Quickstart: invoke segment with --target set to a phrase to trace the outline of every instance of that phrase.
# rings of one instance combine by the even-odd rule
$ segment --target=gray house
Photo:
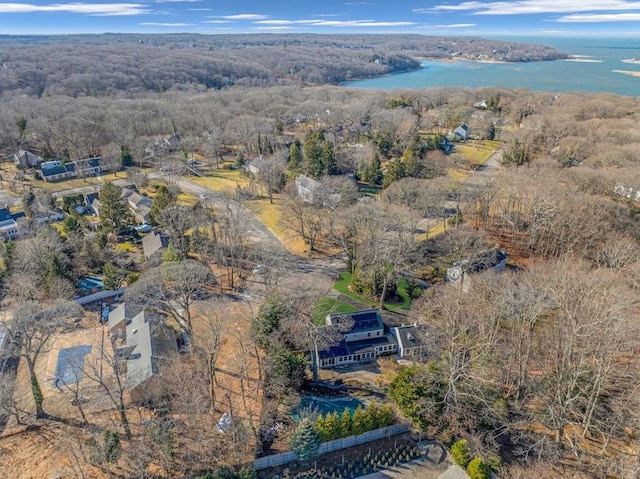
[[[137,313],[125,304],[120,305],[109,314],[109,336],[114,337],[118,347],[116,352],[119,359],[126,362],[126,385],[133,401],[142,400],[152,381],[156,379],[162,362],[178,351],[176,337],[176,331],[166,325],[164,319],[143,310]]]
[[[397,341],[398,347],[398,353],[401,359],[417,357],[426,352],[427,346],[423,339],[423,331],[419,330],[416,325],[411,325],[407,326],[404,325],[392,328],[392,331]]]
[[[14,162],[22,168],[38,168],[44,159],[36,155],[29,151],[20,149],[17,153],[13,155],[14,159]]]
[[[461,141],[465,141],[469,139],[469,129],[467,125],[466,124],[462,124],[453,131],[453,137]]]

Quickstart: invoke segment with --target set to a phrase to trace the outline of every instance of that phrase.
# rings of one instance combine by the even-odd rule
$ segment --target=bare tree
[[[215,276],[209,268],[201,263],[191,260],[187,260],[179,262],[172,262],[148,271],[126,291],[124,298],[125,301],[155,310],[168,315],[175,319],[182,331],[191,339],[193,335],[193,329],[191,307],[197,296],[197,292],[203,288],[207,288],[216,283]]]

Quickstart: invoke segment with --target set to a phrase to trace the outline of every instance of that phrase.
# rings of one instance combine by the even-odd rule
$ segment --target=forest
[[[605,94],[531,92],[526,90],[444,88],[382,92],[352,90],[330,85],[304,86],[264,69],[264,86],[238,82],[232,87],[206,89],[196,81],[159,75],[169,88],[148,87],[125,75],[121,86],[109,79],[96,95],[87,90],[94,81],[78,56],[78,84],[42,74],[41,92],[31,83],[7,87],[0,111],[0,144],[7,161],[21,148],[51,159],[78,160],[96,155],[124,163],[129,181],[143,186],[151,182],[151,172],[166,171],[164,184],[154,186],[153,222],[171,237],[172,249],[162,260],[136,261],[118,249],[118,234],[130,219],[111,182],[102,187],[101,200],[110,206],[97,233],[72,211],[59,230],[31,222],[23,239],[4,242],[1,253],[3,308],[28,325],[51,316],[43,307],[74,296],[73,284],[81,274],[101,274],[130,286],[125,299],[162,313],[194,342],[189,360],[174,357],[162,372],[163,385],[150,391],[142,407],[126,409],[118,384],[96,383],[110,394],[106,401],[119,414],[104,415],[105,406],[91,403],[62,409],[90,430],[92,441],[57,432],[69,457],[89,456],[97,477],[178,477],[224,466],[243,466],[256,449],[272,447],[263,434],[281,422],[304,384],[307,361],[302,353],[335,340],[335,333],[313,324],[314,309],[332,287],[315,275],[314,264],[333,272],[323,255],[333,257],[353,279],[350,288],[384,309],[408,273],[431,287],[419,292],[401,320],[421,326],[427,348],[409,367],[392,364],[383,380],[395,415],[409,422],[415,430],[448,446],[464,444],[467,464],[478,458],[502,477],[634,477],[639,471],[638,343],[640,270],[640,136],[638,99]],[[149,54],[176,66],[170,52],[180,51],[180,59],[232,48],[224,43],[208,44],[209,37],[124,37],[125,46],[102,45],[102,37],[91,37],[100,49],[125,49],[114,61],[134,65],[131,42],[144,38],[139,57]],[[232,323],[237,330],[235,356],[223,365],[237,369],[247,421],[224,437],[210,435],[225,404],[221,333]],[[232,169],[231,191],[180,203],[179,184],[192,157],[219,176]],[[32,363],[31,388],[20,403],[0,381],[0,411],[14,421],[41,424],[54,402],[37,395]],[[254,221],[261,211],[251,205],[262,198],[261,208],[280,207],[283,219],[268,226],[304,242],[304,249],[296,253],[258,238]],[[56,202],[27,168],[2,182],[28,206]],[[476,166],[462,161],[456,152],[494,144],[499,158],[494,171],[474,182]],[[1,41],[7,66],[21,57],[26,64],[54,49],[45,37],[22,49]],[[296,198],[294,182],[303,173],[332,192],[315,205]],[[475,265],[496,246],[508,254],[507,270],[499,274],[474,272]],[[420,56],[429,49],[411,37],[390,37],[387,55]],[[248,36],[246,50],[259,49],[294,37]],[[125,420],[140,414],[150,404],[167,415],[144,425]],[[266,163],[257,177],[247,181],[236,169],[257,158]],[[465,275],[460,288],[448,284],[445,273],[455,263]],[[345,47],[355,39],[341,36],[340,54],[373,55],[373,51]],[[161,150],[169,137],[179,138],[181,145],[170,152]],[[454,139],[453,130],[467,124],[468,140]],[[261,300],[247,307],[240,293],[249,291]],[[78,312],[55,309],[59,321]],[[247,278],[258,275],[262,296]],[[200,301],[203,290],[214,292],[212,300]],[[383,51],[385,38],[368,42]],[[77,46],[70,37],[67,55]],[[250,402],[253,393],[263,406]]]
[[[104,34],[63,37],[0,37],[0,96],[23,95],[39,97],[43,95],[89,96],[119,95],[134,96],[141,92],[161,92],[167,90],[195,90],[218,89],[231,86],[260,86],[338,83],[343,81],[419,69],[419,58],[447,59],[464,54],[469,58],[499,61],[535,61],[567,58],[564,54],[547,47],[477,38],[441,38],[412,35],[387,36],[382,35],[127,35]]]

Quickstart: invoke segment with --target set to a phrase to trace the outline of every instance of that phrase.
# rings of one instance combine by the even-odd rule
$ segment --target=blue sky
[[[46,0],[5,3],[0,0],[0,34],[46,34],[124,32],[153,33],[174,33],[178,32],[217,33],[295,32],[300,33],[413,33],[443,35],[516,35],[520,34],[543,35],[607,34],[626,35],[640,34],[640,1],[622,0],[505,0],[501,1],[427,0],[374,0],[368,1],[314,0],[226,0],[135,0],[105,1],[91,0],[56,3]]]

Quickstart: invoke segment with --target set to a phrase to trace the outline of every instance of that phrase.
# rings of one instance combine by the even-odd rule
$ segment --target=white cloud
[[[431,8],[424,8],[412,9],[416,13],[448,12],[455,11],[467,11],[474,15],[504,15],[527,14],[564,13],[607,11],[627,11],[640,9],[640,2],[624,0],[517,0],[515,1],[502,1],[490,2],[470,1],[457,4],[446,4],[436,5]]]
[[[555,21],[566,23],[584,23],[607,22],[640,22],[640,13],[621,13],[617,14],[579,14],[563,16]]]
[[[275,25],[285,25],[302,24],[306,24],[310,21],[308,20],[288,20],[280,19],[282,20],[274,19],[272,20],[263,20],[254,22],[254,24]]]
[[[212,18],[220,18],[230,20],[263,20],[269,18],[269,15],[255,14],[237,14],[235,15],[227,15],[223,16],[211,17]]]
[[[187,23],[171,23],[151,22],[143,22],[139,25],[146,26],[150,26],[171,27],[181,27],[194,26],[193,24]]]
[[[216,24],[225,24],[232,23],[232,21],[230,20],[207,20],[209,21],[205,21],[205,23]]]
[[[440,28],[468,28],[476,26],[476,24],[472,23],[461,23],[459,24],[449,24],[435,25],[435,27]]]
[[[393,22],[383,22],[370,19],[360,20],[349,20],[345,21],[320,19],[298,20],[282,20],[275,19],[271,20],[263,20],[255,22],[255,24],[278,25],[300,25],[322,27],[336,27],[340,28],[345,27],[385,27],[406,26],[415,25],[414,22],[399,21]]]
[[[36,5],[21,3],[0,3],[0,13],[27,13],[50,12],[85,14],[99,16],[117,16],[138,15],[145,14],[150,12],[144,4],[124,3],[100,4],[75,3],[61,4]]]
[[[253,30],[275,31],[285,31],[293,29],[295,29],[295,27],[289,26],[263,26],[261,27],[254,27]]]

